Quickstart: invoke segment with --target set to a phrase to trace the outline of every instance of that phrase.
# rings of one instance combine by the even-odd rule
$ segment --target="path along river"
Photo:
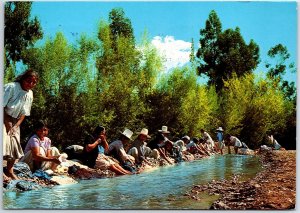
[[[227,179],[233,175],[241,175],[243,179],[254,177],[258,171],[261,171],[261,164],[257,156],[237,155],[225,155],[223,156],[215,156],[197,161],[189,162],[185,162],[172,166],[160,167],[154,170],[135,175],[101,179],[83,180],[77,184],[56,186],[50,189],[45,189],[22,192],[7,192],[3,193],[3,208],[6,209],[208,209],[214,200],[218,199],[218,195],[209,195],[205,193],[201,194],[199,202],[183,195],[191,189],[193,185],[204,184],[212,180]]]

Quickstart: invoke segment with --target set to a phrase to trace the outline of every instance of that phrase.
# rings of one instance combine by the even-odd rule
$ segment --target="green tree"
[[[286,101],[285,107],[287,112],[286,125],[286,129],[272,129],[271,133],[275,135],[278,140],[285,148],[290,149],[296,149],[296,90],[295,83],[284,80],[283,76],[287,73],[292,73],[296,72],[295,66],[293,62],[290,62],[290,55],[288,51],[287,47],[281,44],[277,44],[268,51],[268,55],[270,58],[268,62],[266,62],[266,68],[268,68],[267,76],[270,80],[274,88],[280,89],[284,94]]]
[[[224,96],[223,111],[221,116],[223,115],[225,119],[224,125],[227,132],[231,134],[239,137],[244,141],[252,148],[257,148],[263,141],[267,133],[274,130],[279,131],[285,129],[287,113],[286,103],[283,94],[281,90],[273,87],[271,83],[265,79],[255,79],[254,74],[248,74],[238,78],[237,76],[236,76],[224,82],[224,87],[223,92]]]
[[[31,11],[32,2],[5,2],[4,35],[5,60],[5,68],[8,68],[11,63],[14,67],[15,62],[22,61],[22,52],[26,49],[32,47],[35,42],[39,39],[41,39],[43,35],[41,27],[37,17],[30,18],[32,17],[30,15]]]
[[[192,37],[191,46],[190,61],[192,63],[196,62],[195,61],[195,49],[194,44],[194,40]]]
[[[143,125],[143,120],[138,119],[144,114],[145,107],[143,101],[140,97],[141,84],[145,85],[145,81],[142,81],[143,76],[151,77],[151,73],[149,74],[148,69],[142,69],[146,67],[141,67],[141,62],[142,54],[135,46],[132,35],[124,33],[124,26],[128,26],[130,22],[127,18],[124,18],[124,12],[121,13],[121,19],[118,12],[116,14],[114,9],[110,14],[110,23],[106,23],[103,21],[100,23],[98,37],[101,43],[102,50],[100,54],[97,58],[97,67],[98,71],[97,76],[97,81],[98,89],[97,94],[100,104],[97,112],[102,114],[101,119],[106,122],[109,134],[113,136],[117,133],[116,129],[122,131],[124,127],[135,129]],[[112,36],[114,32],[116,36]],[[116,22],[117,24],[112,24]]]
[[[268,56],[270,57],[270,61],[265,63],[266,68],[268,68],[267,76],[274,82],[274,86],[279,86],[285,93],[286,98],[290,100],[294,100],[295,102],[296,96],[296,90],[295,83],[293,82],[289,82],[283,79],[283,75],[287,74],[286,73],[286,72],[295,73],[296,69],[295,68],[295,64],[293,63],[289,63],[288,61],[290,57],[287,47],[281,44],[277,44],[268,51]]]
[[[243,38],[238,27],[235,30],[229,29],[222,31],[222,25],[215,11],[211,11],[206,22],[205,28],[200,30],[200,47],[197,52],[197,57],[199,61],[198,72],[199,75],[204,74],[209,77],[208,85],[214,85],[218,93],[223,87],[223,81],[231,78],[232,74],[235,73],[239,76],[252,72],[256,67],[259,62],[259,47],[252,39],[247,45]]]
[[[216,107],[215,103],[217,98],[216,93],[213,94],[212,91],[204,86],[197,83],[197,77],[193,68],[187,67],[182,68],[177,68],[167,75],[162,77],[153,93],[148,98],[148,104],[152,110],[148,115],[147,125],[151,131],[155,131],[163,125],[168,125],[171,131],[173,136],[181,136],[185,134],[196,136],[201,128],[209,128],[210,130],[213,112]]]
[[[116,44],[117,39],[121,36],[128,39],[128,43],[129,42],[132,44],[134,44],[134,37],[133,30],[130,19],[126,17],[125,18],[125,14],[122,8],[113,8],[109,14],[109,26],[111,33],[113,45],[114,49]]]

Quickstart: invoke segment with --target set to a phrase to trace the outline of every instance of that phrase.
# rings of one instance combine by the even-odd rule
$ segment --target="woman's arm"
[[[158,148],[158,150],[161,155],[168,163],[172,164],[172,162],[170,162],[170,161],[166,156],[164,151],[166,151],[162,148]]]
[[[6,110],[3,110],[4,112],[4,124],[6,128],[6,131],[7,133],[11,130],[12,126],[11,122],[8,121],[10,121],[10,117],[5,111]]]
[[[14,126],[18,127],[18,125],[19,127],[24,120],[25,118],[25,115],[21,115],[21,116],[18,120],[16,124]]]
[[[101,141],[101,145],[102,145],[106,153],[108,151],[109,147],[108,143],[106,139],[106,136],[105,135],[101,135],[100,137]]]
[[[25,115],[21,115],[21,116],[18,120],[16,124],[13,126],[12,126],[10,130],[13,135],[17,130],[18,128],[24,120],[25,119]]]
[[[40,147],[35,147],[31,148],[31,150],[34,160],[39,161],[51,161],[55,163],[60,164],[60,161],[58,160],[59,156],[48,156],[48,150],[47,152],[47,156],[44,156],[40,154]]]
[[[96,148],[101,142],[101,139],[99,138],[95,141],[93,142],[95,143],[87,144],[86,147],[87,152],[89,152]]]

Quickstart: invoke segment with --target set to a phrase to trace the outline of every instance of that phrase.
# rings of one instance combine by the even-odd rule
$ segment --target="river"
[[[154,170],[142,173],[142,174],[110,178],[87,180],[83,180],[76,184],[56,186],[50,189],[43,189],[24,192],[7,192],[3,193],[3,208],[6,209],[208,209],[214,200],[218,198],[217,194],[212,196],[205,193],[200,195],[201,199],[200,201],[193,200],[183,195],[191,189],[193,185],[204,184],[212,180],[228,179],[234,174],[241,175],[243,179],[254,177],[261,167],[258,157],[254,156],[240,155],[225,155],[223,156],[216,156],[192,162],[185,162],[172,166],[160,167]]]

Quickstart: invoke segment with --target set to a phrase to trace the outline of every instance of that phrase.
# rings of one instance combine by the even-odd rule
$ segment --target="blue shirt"
[[[104,150],[105,151],[103,147],[99,145],[98,146],[98,153],[100,153],[104,154]]]
[[[223,140],[223,133],[221,132],[217,132],[217,138],[219,142],[222,142]]]

